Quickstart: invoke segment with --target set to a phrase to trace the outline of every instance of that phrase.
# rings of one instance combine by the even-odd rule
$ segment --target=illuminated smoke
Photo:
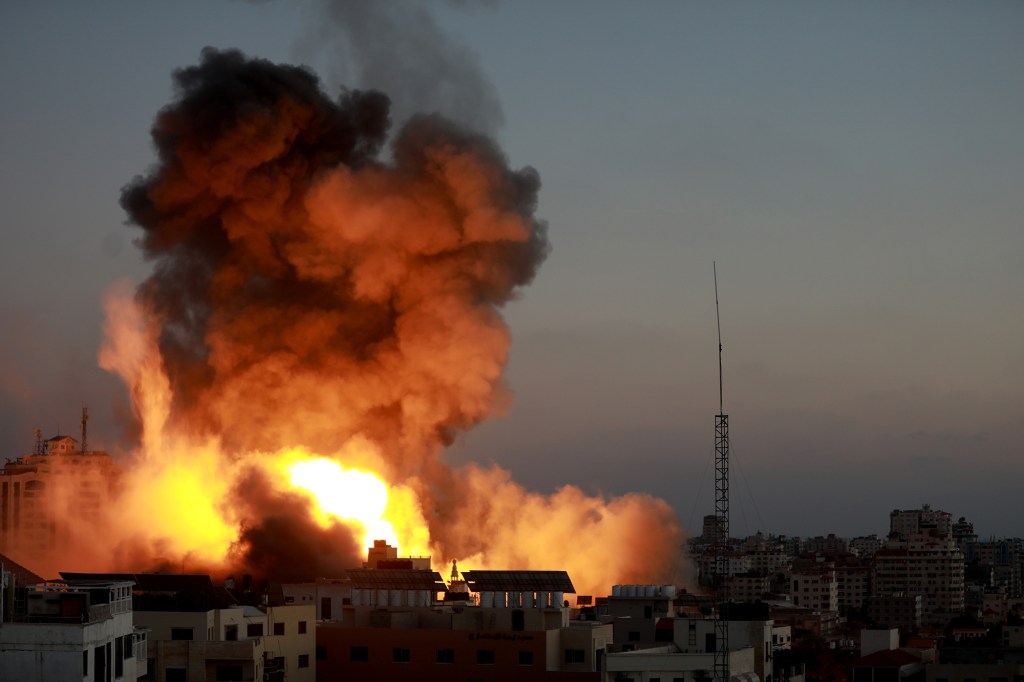
[[[499,469],[449,469],[439,456],[453,436],[490,415],[501,400],[510,335],[498,311],[532,278],[548,251],[544,224],[534,217],[539,180],[533,169],[512,170],[492,140],[435,115],[413,117],[389,139],[388,98],[377,92],[346,91],[332,101],[308,70],[206,49],[199,65],[175,73],[176,96],[152,127],[158,164],[123,190],[122,204],[142,235],[139,243],[154,270],[131,302],[115,293],[108,304],[108,338],[100,361],[129,384],[141,424],[142,444],[117,515],[136,519],[110,538],[114,556],[138,562],[155,556],[289,580],[329,574],[360,561],[359,531],[344,520],[318,521],[315,501],[288,483],[288,463],[323,456],[375,474],[389,486],[388,520],[403,551],[432,553],[438,565],[457,557],[466,567],[568,569],[581,590],[603,593],[615,581],[671,580],[682,537],[666,503],[640,494],[605,501],[568,486],[548,497],[526,492]]]

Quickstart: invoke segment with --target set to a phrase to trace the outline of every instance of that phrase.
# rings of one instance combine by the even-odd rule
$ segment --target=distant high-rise
[[[59,435],[45,440],[39,439],[34,453],[7,461],[0,471],[0,550],[29,565],[41,560],[68,538],[71,523],[89,523],[98,520],[105,505],[115,491],[122,470],[105,451],[83,451],[74,437]]]
[[[889,542],[875,554],[874,575],[874,594],[883,596],[901,593],[909,597],[920,596],[922,600],[922,623],[932,625],[944,624],[964,612],[964,555],[953,539],[950,513],[931,509],[927,504],[917,510],[895,510],[890,514],[891,524]]]

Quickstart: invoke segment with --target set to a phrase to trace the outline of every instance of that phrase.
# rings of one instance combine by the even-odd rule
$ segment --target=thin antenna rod
[[[713,261],[714,284],[716,312],[716,322],[718,335],[719,367],[720,408],[719,415],[724,413],[723,389],[722,348],[720,322],[719,305],[717,283],[717,273],[716,262]]]

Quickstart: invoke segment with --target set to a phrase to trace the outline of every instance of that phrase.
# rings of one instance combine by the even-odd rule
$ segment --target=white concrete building
[[[0,682],[49,682],[79,680],[86,682],[115,682],[119,680],[134,680],[147,673],[147,638],[145,630],[136,630],[133,621],[131,581],[60,581],[28,586],[17,586],[12,573],[4,572],[2,578],[2,601],[6,606],[0,626]]]
[[[275,682],[282,679],[291,682],[315,682],[315,608],[311,605],[254,606],[240,604],[234,594],[222,587],[215,587],[207,575],[147,574],[130,574],[135,586],[134,624],[149,631],[148,658],[149,679],[158,682],[196,682],[230,680],[245,682]],[[80,579],[91,574],[64,574],[65,579]],[[255,601],[262,601],[261,595],[248,593]],[[116,574],[95,574],[97,578]]]

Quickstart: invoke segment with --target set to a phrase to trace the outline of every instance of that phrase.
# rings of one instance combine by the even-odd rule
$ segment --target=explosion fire
[[[442,565],[454,558],[473,568],[566,569],[581,590],[604,595],[613,582],[671,581],[680,550],[681,530],[667,503],[642,494],[604,500],[567,485],[549,497],[525,491],[500,468],[448,467],[441,457],[446,442],[494,412],[506,392],[500,375],[508,354],[509,332],[498,310],[532,279],[548,250],[545,225],[534,217],[539,180],[533,169],[512,170],[493,141],[436,116],[415,116],[388,141],[388,98],[377,92],[349,91],[333,102],[310,71],[207,49],[199,65],[176,72],[177,98],[160,113],[152,130],[159,165],[126,187],[121,203],[142,234],[139,244],[155,269],[132,297],[123,289],[111,294],[102,363],[128,384],[141,430],[141,444],[112,513],[103,553],[91,560],[105,570],[161,561],[222,574],[242,570],[278,580],[310,579],[360,564],[365,548],[377,537]]]

